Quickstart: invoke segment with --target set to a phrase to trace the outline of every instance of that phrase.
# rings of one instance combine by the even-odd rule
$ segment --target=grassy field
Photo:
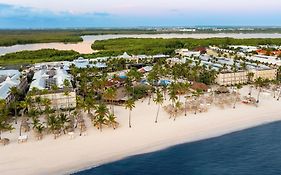
[[[6,54],[7,55],[0,56],[0,65],[2,66],[11,65],[28,64],[32,64],[40,62],[60,61],[68,60],[72,60],[78,57],[79,55],[79,53],[74,51],[61,51],[53,49],[41,49],[43,50],[31,51],[24,51]]]
[[[148,38],[144,39],[126,38],[122,38],[118,39],[113,39],[107,40],[97,41],[91,46],[95,50],[99,50],[101,51],[95,55],[99,56],[103,56],[118,55],[124,52],[128,52],[130,54],[146,54],[150,55],[159,54],[172,54],[175,49],[184,48],[193,49],[197,47],[214,45],[218,46],[223,47],[230,45],[251,45],[253,46],[270,44],[277,45],[281,45],[281,39],[244,39],[222,38],[196,39],[186,38],[188,39],[159,39],[161,38],[156,39]]]

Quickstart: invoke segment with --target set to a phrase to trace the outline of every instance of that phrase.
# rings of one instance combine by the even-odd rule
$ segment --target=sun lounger
[[[68,132],[69,137],[70,139],[74,139],[74,132]]]
[[[28,136],[26,135],[21,135],[23,136],[19,136],[18,139],[18,143],[20,143],[27,142],[28,138]]]

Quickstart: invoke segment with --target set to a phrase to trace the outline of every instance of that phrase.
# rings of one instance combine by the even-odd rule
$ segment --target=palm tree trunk
[[[21,136],[22,130],[22,125],[21,123],[19,130],[19,136]]]
[[[187,106],[186,105],[187,101],[185,99],[185,116],[187,116],[187,108],[186,110]]]
[[[156,124],[158,122],[158,118],[160,107],[160,105],[158,105],[157,113],[155,121]]]
[[[236,106],[236,105],[238,97],[236,95],[235,101],[233,107],[235,110]]]
[[[250,99],[251,98],[252,92],[252,87],[250,85],[248,96],[249,94]]]
[[[280,89],[279,94],[277,100],[278,102],[279,100],[281,95],[281,91]]]
[[[80,131],[79,136],[82,136],[82,124],[80,124]]]
[[[261,90],[261,88],[259,88],[258,95],[257,94],[257,99],[256,103],[259,103],[260,96]]]
[[[113,101],[112,99],[111,104],[112,113],[114,116],[114,108]]]
[[[131,110],[129,110],[129,126],[131,129]]]

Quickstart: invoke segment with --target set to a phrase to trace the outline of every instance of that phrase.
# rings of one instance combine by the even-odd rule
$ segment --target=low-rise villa
[[[28,86],[27,79],[21,75],[21,73],[17,70],[1,70],[0,73],[0,99],[5,100],[8,105],[12,100],[13,102],[13,96],[11,93],[11,89],[12,87],[16,87],[20,92],[24,92]]]
[[[62,68],[52,67],[54,68],[46,68],[42,67],[41,69],[36,71],[34,74],[33,80],[31,83],[29,91],[31,94],[34,90],[39,90],[43,93],[34,93],[35,98],[38,94],[41,98],[45,98],[49,99],[51,103],[50,107],[53,109],[58,109],[75,108],[76,106],[76,93],[72,87],[70,81],[71,83],[71,75],[68,74],[67,71]],[[68,82],[68,87],[66,87],[66,83],[64,82]]]

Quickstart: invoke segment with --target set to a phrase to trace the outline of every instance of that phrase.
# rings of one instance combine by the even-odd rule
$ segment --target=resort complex
[[[50,62],[42,62],[21,66],[19,70],[1,70],[0,96],[1,100],[0,141],[8,149],[17,146],[21,149],[21,145],[32,145],[36,143],[49,145],[48,149],[58,149],[60,157],[66,157],[70,159],[58,158],[61,163],[48,165],[44,171],[50,166],[66,166],[73,166],[69,152],[65,154],[63,150],[75,150],[77,145],[81,145],[83,138],[89,145],[84,147],[85,153],[95,147],[94,155],[89,155],[87,160],[92,159],[97,161],[109,156],[103,154],[102,150],[110,146],[106,140],[122,140],[123,144],[133,148],[144,142],[155,146],[167,137],[171,139],[176,136],[184,138],[188,136],[192,142],[192,130],[196,131],[203,128],[206,133],[220,134],[217,129],[213,129],[203,120],[207,120],[209,123],[224,122],[229,125],[222,125],[221,130],[228,132],[235,126],[249,126],[262,123],[266,120],[277,120],[274,117],[267,119],[261,115],[266,107],[273,112],[278,113],[276,106],[280,105],[279,101],[281,96],[280,71],[280,58],[273,55],[269,56],[261,55],[260,46],[231,46],[221,48],[214,46],[196,47],[192,49],[182,48],[174,50],[172,54],[159,53],[155,55],[151,54],[131,54],[127,52],[97,57],[92,57],[88,55],[79,55],[73,60],[69,60]],[[61,146],[57,147],[52,138],[65,141],[70,147]],[[110,152],[115,156],[114,150],[122,150],[123,148],[113,141],[117,145]],[[75,156],[82,156],[81,151],[72,151]],[[39,151],[40,147],[30,146],[30,150]],[[258,117],[258,120],[245,115],[241,113],[250,114]],[[143,128],[146,128],[146,138],[142,136]],[[134,142],[124,141],[128,137]],[[46,158],[54,153],[44,154]],[[137,136],[130,138],[130,133]],[[174,128],[167,133],[169,127]],[[172,121],[174,126],[168,126]],[[125,150],[127,156],[129,150]],[[202,138],[207,137],[199,134]]]

